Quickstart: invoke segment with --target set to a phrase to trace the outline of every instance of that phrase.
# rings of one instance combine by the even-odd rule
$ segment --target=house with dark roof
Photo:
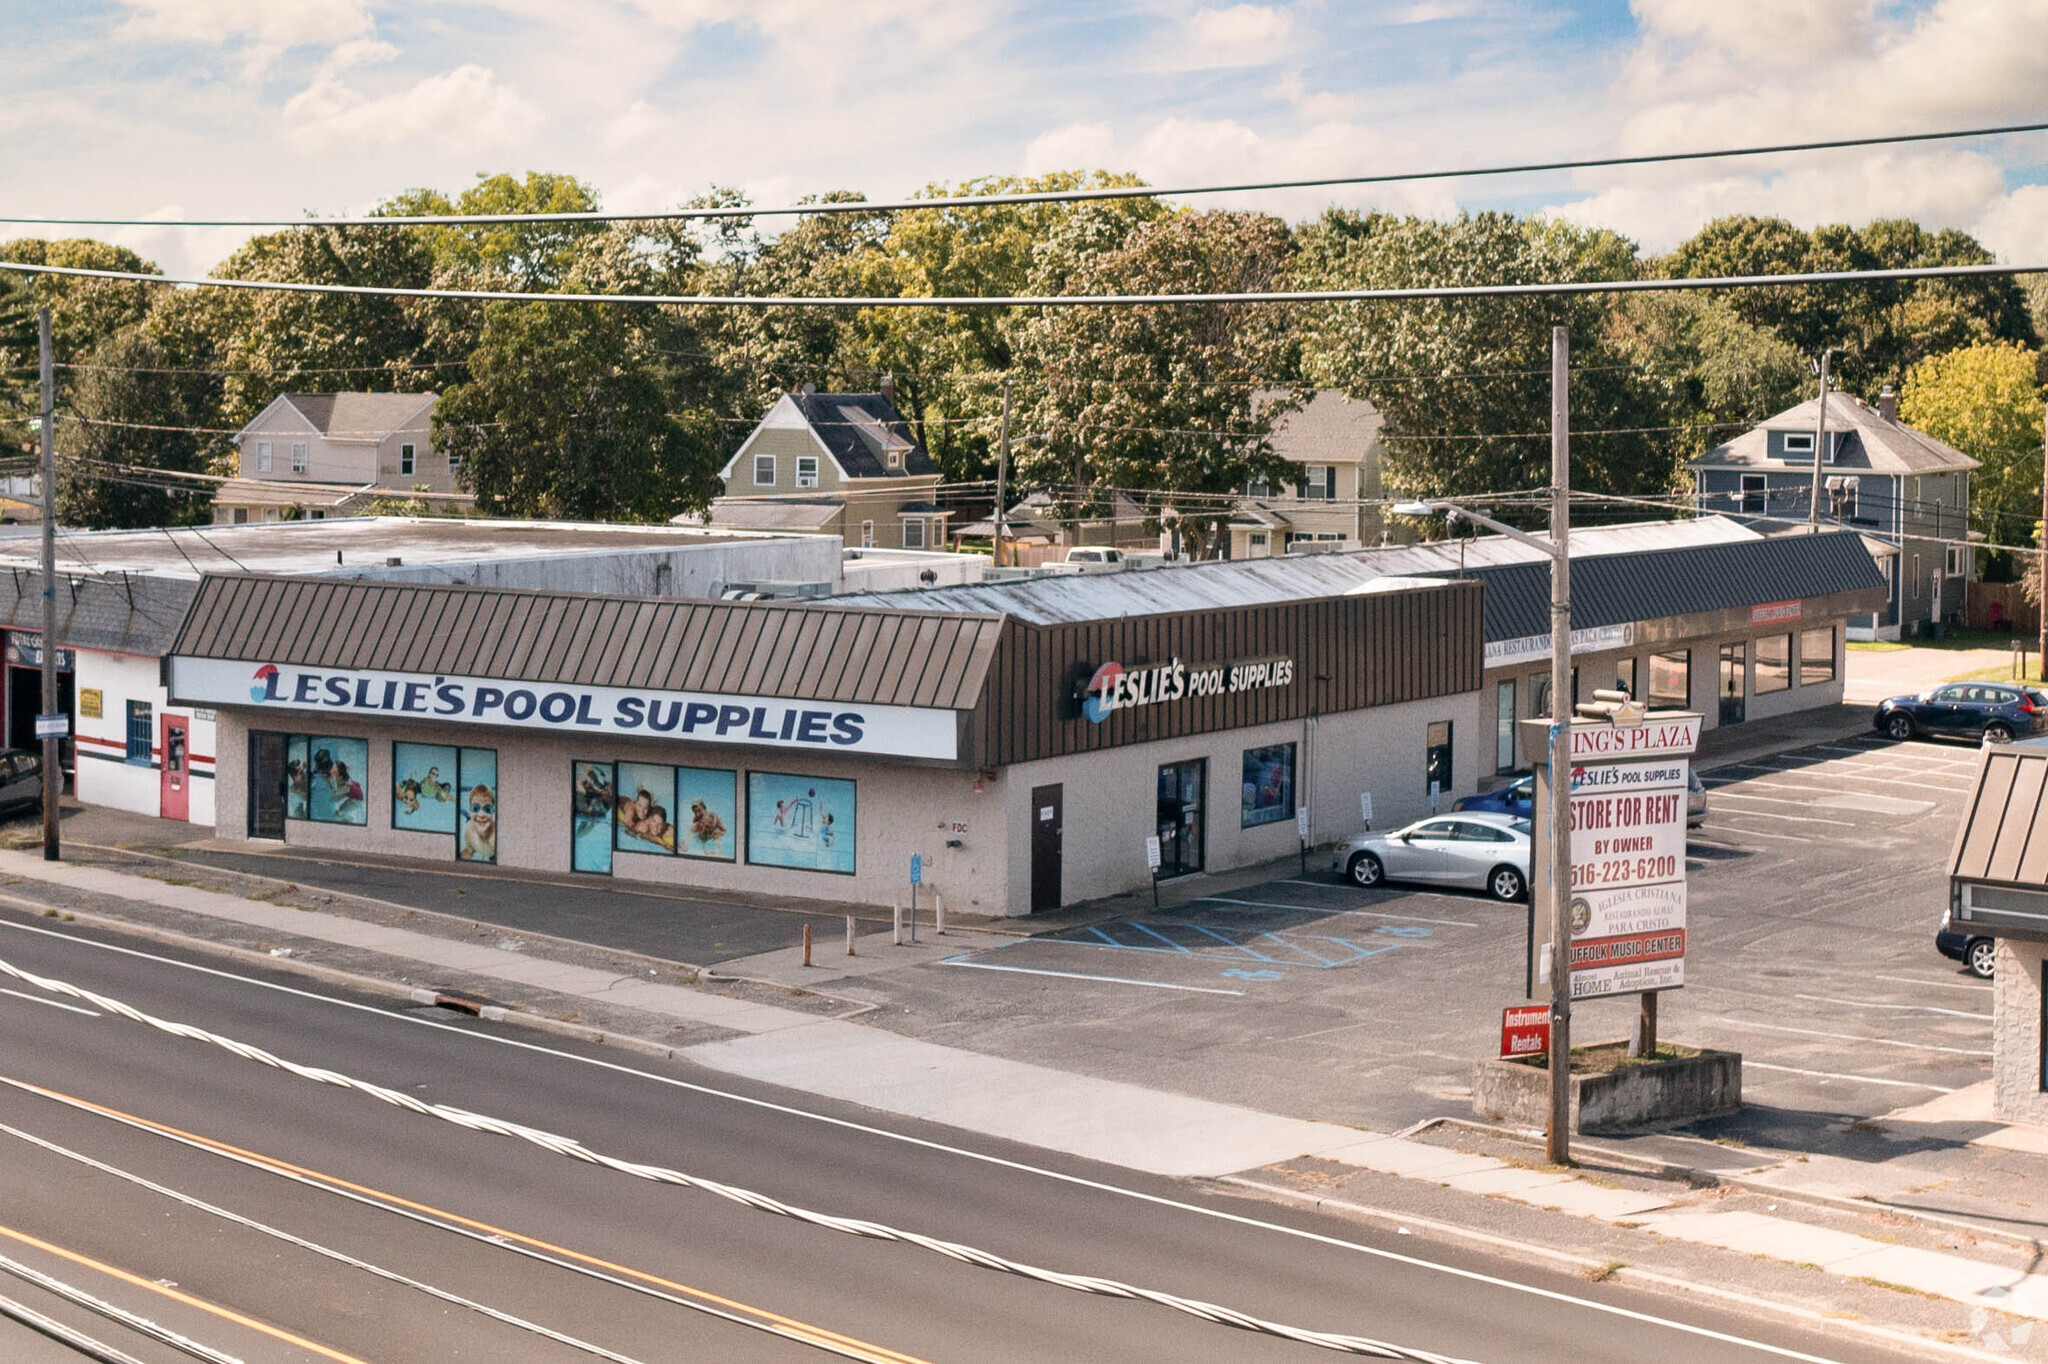
[[[1920,633],[1932,622],[1961,623],[1967,586],[1974,573],[1969,530],[1969,483],[1978,460],[1897,420],[1895,397],[1887,387],[1874,407],[1848,394],[1830,394],[1821,457],[1821,523],[1851,528],[1897,548],[1885,563],[1889,599],[1883,608],[1848,622],[1852,639],[1895,639]],[[1691,462],[1699,510],[1744,517],[1808,521],[1812,503],[1816,446],[1822,444],[1817,398],[1790,408]]]
[[[720,473],[725,492],[713,501],[707,519],[711,528],[837,534],[849,548],[946,549],[951,510],[935,501],[941,471],[908,429],[889,392],[838,394],[815,392],[809,389],[780,396]]]
[[[360,513],[372,498],[395,495],[462,507],[473,505],[473,497],[459,490],[459,466],[433,448],[431,424],[437,393],[286,393],[279,395],[234,437],[240,457],[237,475],[216,489],[213,520],[218,524],[305,519]]]

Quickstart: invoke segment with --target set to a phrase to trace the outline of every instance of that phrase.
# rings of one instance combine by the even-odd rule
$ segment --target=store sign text
[[[1290,685],[1294,679],[1294,660],[1284,657],[1228,664],[1205,664],[1190,668],[1177,657],[1162,664],[1131,670],[1114,661],[1101,664],[1085,686],[1082,701],[1082,713],[1092,722],[1101,723],[1114,711],[1180,700],[1186,698],[1227,694]]]
[[[1690,754],[1697,746],[1699,717],[1688,715],[1685,719],[1661,720],[1653,713],[1647,721],[1637,724],[1610,724],[1595,722],[1573,725],[1571,732],[1571,758],[1576,762],[1589,759],[1647,757],[1659,754]]]
[[[1483,650],[1483,662],[1486,667],[1502,667],[1550,657],[1552,637],[1546,634],[1485,643]],[[1627,648],[1634,644],[1635,624],[1631,623],[1573,629],[1569,647],[1572,654]]]
[[[170,693],[180,702],[248,705],[461,724],[530,727],[566,733],[582,732],[944,759],[957,757],[957,721],[953,711],[833,703],[376,671],[356,671],[173,656]]]

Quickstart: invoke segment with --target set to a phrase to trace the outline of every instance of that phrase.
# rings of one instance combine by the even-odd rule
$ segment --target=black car
[[[34,750],[20,749],[0,749],[0,815],[31,806],[40,808],[42,797],[42,754]]]
[[[1995,940],[1988,937],[1953,931],[1946,913],[1936,936],[1935,947],[1944,956],[1961,963],[1977,978],[1986,980],[1993,979],[1995,960]]]
[[[1880,703],[1874,717],[1875,728],[1901,741],[1919,735],[1964,737],[1997,743],[2048,732],[2048,692],[2008,683],[1948,683],[1918,695],[1894,697]]]

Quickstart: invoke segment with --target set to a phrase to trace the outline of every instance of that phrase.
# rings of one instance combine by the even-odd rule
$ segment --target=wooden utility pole
[[[1552,543],[1551,614],[1551,695],[1548,752],[1548,801],[1549,877],[1547,885],[1551,932],[1550,986],[1549,1113],[1546,1149],[1548,1162],[1561,1166],[1570,1163],[1570,892],[1571,886],[1570,813],[1572,696],[1569,530],[1569,333],[1564,326],[1553,327],[1552,366],[1552,498],[1549,535]]]
[[[1011,398],[1011,378],[1006,372],[1003,381],[1003,402],[998,447],[998,474],[996,482],[994,516],[994,565],[1001,568],[1004,563],[1004,543],[1006,536],[1006,492],[1010,445]]]
[[[42,677],[40,718],[58,714],[58,696],[55,562],[54,381],[50,311],[47,307],[37,309],[40,380],[41,583],[43,603],[41,649]],[[44,858],[50,861],[60,860],[61,736],[41,733]]]
[[[2044,680],[2048,680],[2048,404],[2044,404],[2043,417],[2043,446],[2044,464],[2042,484],[2042,523],[2040,541],[2040,597],[2038,603],[2040,621],[2037,658]]]
[[[1827,437],[1827,405],[1829,392],[1831,351],[1824,348],[1818,365],[1819,387],[1819,401],[1809,513],[1809,524],[1817,530],[1820,519],[1820,509],[1823,486],[1822,470],[1825,457]],[[1768,512],[1768,493],[1765,506]]]

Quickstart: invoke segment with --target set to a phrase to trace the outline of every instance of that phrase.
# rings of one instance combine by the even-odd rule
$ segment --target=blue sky
[[[716,183],[741,186],[762,203],[840,187],[893,197],[933,180],[1078,167],[1134,170],[1156,183],[1240,181],[1863,135],[2048,118],[2048,0],[1365,0],[1097,0],[80,0],[15,8],[0,131],[11,211],[161,218],[356,211],[409,186],[462,187],[476,171],[547,169],[584,177],[616,208],[663,207]],[[1605,224],[1663,250],[1721,212],[1774,212],[1805,224],[1898,215],[1971,229],[2008,260],[2048,261],[2048,135],[1991,142],[1637,170],[1263,195],[1224,200],[1302,218],[1333,202],[1434,214],[1491,206],[1550,211]],[[175,271],[204,269],[234,247],[236,231],[145,228],[112,233]]]

